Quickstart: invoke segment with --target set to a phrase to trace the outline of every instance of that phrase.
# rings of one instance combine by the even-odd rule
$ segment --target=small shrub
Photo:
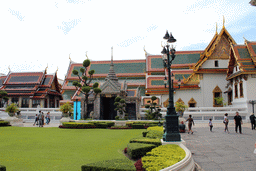
[[[124,153],[127,153],[127,146],[124,150]]]
[[[136,171],[145,171],[145,168],[144,170],[143,165],[141,159],[140,159],[133,165],[135,165]]]
[[[0,171],[6,171],[6,167],[2,165],[0,165]]]
[[[104,171],[136,171],[135,167],[133,166],[133,162],[128,160],[129,159],[115,159],[111,160],[101,161],[97,162],[88,164],[81,166],[81,170],[84,171],[99,171],[97,170]]]
[[[127,152],[129,156],[133,159],[135,159],[139,158],[143,156],[148,152],[152,150],[152,149],[156,147],[154,144],[150,144],[138,143],[128,143],[127,146]]]
[[[115,120],[119,120],[119,116],[115,116]]]
[[[142,133],[143,137],[147,137],[146,136],[148,132],[149,131],[143,131]]]
[[[0,121],[0,127],[3,126],[10,126],[10,123],[7,121]]]

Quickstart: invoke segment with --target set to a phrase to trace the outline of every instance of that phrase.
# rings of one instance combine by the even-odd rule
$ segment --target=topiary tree
[[[4,102],[6,102],[10,99],[6,96],[8,95],[6,91],[2,90],[0,90],[0,108],[1,106],[2,102],[1,104],[3,98]]]
[[[159,116],[161,119],[162,115],[160,112],[162,110],[158,107],[156,107],[157,103],[155,102],[154,102],[157,98],[156,96],[152,96],[151,99],[152,103],[149,102],[151,101],[146,101],[151,104],[149,105],[145,105],[145,108],[149,108],[148,109],[146,112],[146,118],[150,120],[155,119],[157,119]]]
[[[87,109],[89,98],[89,97],[93,92],[94,94],[94,100],[95,100],[98,94],[101,93],[101,89],[97,87],[100,85],[98,84],[100,83],[96,82],[91,86],[90,85],[93,78],[93,74],[95,73],[95,70],[93,70],[87,71],[89,66],[90,66],[90,61],[91,60],[87,59],[83,61],[83,67],[78,71],[74,69],[72,72],[74,75],[78,76],[79,80],[80,81],[75,81],[71,84],[76,87],[76,90],[85,95],[84,104],[84,109],[82,117],[83,118],[85,119],[87,116]],[[80,70],[80,74],[79,72]]]
[[[124,99],[120,99],[122,98],[118,96],[115,98],[115,103],[113,104],[117,107],[113,110],[115,110],[119,112],[119,117],[122,119],[124,119],[125,115],[127,118],[126,110],[125,111],[126,104]]]

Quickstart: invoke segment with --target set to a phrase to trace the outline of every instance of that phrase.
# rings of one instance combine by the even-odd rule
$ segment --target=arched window
[[[222,91],[221,90],[218,86],[216,86],[213,91],[213,107],[222,107],[223,105]],[[218,97],[218,101],[217,99]],[[221,100],[222,98],[222,102]]]
[[[192,97],[188,102],[189,107],[196,107],[196,103],[197,103]]]

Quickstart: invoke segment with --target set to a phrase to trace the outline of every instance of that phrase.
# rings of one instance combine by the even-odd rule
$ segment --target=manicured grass
[[[124,159],[126,158],[121,151],[128,145],[130,139],[139,136],[143,130],[136,130],[132,129],[124,130],[96,129],[71,129],[49,128],[8,127],[0,127],[0,164],[6,166],[7,170],[24,171],[34,170],[41,171],[80,171],[82,165],[89,163],[105,160],[118,159]]]

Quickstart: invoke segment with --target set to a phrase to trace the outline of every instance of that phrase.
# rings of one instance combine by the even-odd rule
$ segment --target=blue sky
[[[86,59],[85,55],[86,51],[90,60],[110,60],[111,54],[111,47],[113,46],[115,60],[130,59],[145,59],[144,50],[144,45],[147,52],[154,54],[160,54],[162,38],[167,30],[172,33],[177,40],[176,45],[177,50],[204,50],[215,34],[217,22],[219,32],[223,25],[223,15],[225,18],[225,27],[238,44],[243,44],[245,38],[252,41],[256,41],[256,7],[251,6],[248,0],[187,0],[179,1],[161,0],[157,1],[147,0],[128,0],[110,0],[106,1],[102,0],[58,0],[54,1],[13,0],[13,1],[0,1],[0,40],[1,54],[0,73],[7,74],[9,65],[11,70],[15,72],[24,71],[41,71],[45,69],[48,63],[48,72],[51,73],[55,72],[58,66],[58,77],[63,79],[67,71],[69,63],[69,54],[73,62],[81,62]]]

